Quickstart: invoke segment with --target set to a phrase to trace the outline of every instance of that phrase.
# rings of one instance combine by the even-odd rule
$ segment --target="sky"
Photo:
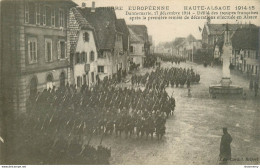
[[[253,6],[255,7],[255,11],[260,11],[260,0],[72,0],[81,6],[82,2],[85,2],[87,7],[91,7],[92,1],[95,1],[95,7],[108,7],[106,6],[122,7],[124,10],[116,10],[117,18],[124,18],[127,24],[144,24],[147,26],[149,35],[152,35],[155,44],[162,42],[171,41],[178,37],[186,37],[191,33],[196,39],[201,39],[201,32],[199,31],[199,27],[203,28],[204,24],[206,23],[206,19],[193,20],[195,19],[179,20],[155,20],[151,21],[143,20],[137,20],[133,21],[129,19],[129,15],[126,15],[126,11],[129,11],[129,7],[142,6],[169,6],[169,10],[166,12],[180,12],[184,10],[184,6],[208,6],[212,7],[219,6],[219,7],[226,6],[230,6],[231,10],[228,11],[234,11],[236,6],[246,7]],[[210,23],[219,23],[223,24],[228,23],[249,23],[249,20],[241,19],[243,20],[227,20],[229,19],[222,20],[212,19]],[[257,19],[251,19],[250,23],[260,26],[260,12],[257,13]],[[243,9],[239,10],[242,12],[245,11],[250,12],[247,7],[247,10]],[[191,12],[194,12],[197,16],[197,10]],[[140,10],[137,12],[144,12],[144,10]]]

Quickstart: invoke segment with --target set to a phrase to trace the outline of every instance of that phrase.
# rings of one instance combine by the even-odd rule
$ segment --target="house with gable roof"
[[[73,73],[73,78],[72,76],[73,81],[77,88],[79,88],[83,85],[91,86],[95,84],[99,78],[98,76],[97,69],[97,55],[98,55],[96,39],[95,32],[94,28],[89,23],[82,15],[79,11],[78,8],[72,8],[70,11],[70,36],[71,52],[70,57],[72,65]]]
[[[130,39],[130,64],[133,64],[140,65],[141,69],[143,67],[145,56],[145,43],[144,39],[139,36],[135,33],[131,27],[129,27]]]
[[[92,8],[86,7],[78,8],[78,9],[86,20],[94,27],[96,35],[98,49],[97,68],[98,74],[101,81],[105,76],[110,78],[118,76],[122,74],[122,72],[127,71],[127,54],[128,56],[127,46],[124,45],[123,41],[125,41],[126,37],[124,37],[124,32],[119,25],[122,24],[118,22],[114,8],[110,8],[100,7],[96,8],[94,2],[92,2]]]
[[[235,59],[234,65],[237,69],[250,75],[255,76],[259,78],[260,66],[260,55],[259,57],[260,49],[259,43],[260,33],[260,28],[258,27],[252,26],[250,27],[245,27],[237,29],[237,30],[231,38],[232,50],[232,54]]]

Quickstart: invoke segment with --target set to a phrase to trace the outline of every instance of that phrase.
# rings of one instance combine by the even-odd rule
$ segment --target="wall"
[[[94,36],[92,31],[90,30],[81,30],[79,34],[76,48],[76,52],[80,53],[85,52],[87,55],[87,59],[86,64],[90,64],[90,70],[87,76],[88,77],[87,81],[91,82],[88,84],[92,84],[91,73],[92,72],[94,72],[94,76],[95,76],[94,80],[94,84],[96,82],[97,68],[97,51]],[[81,64],[75,64],[74,67],[74,79],[75,85],[77,82],[77,77],[80,76],[82,77],[86,74],[85,69],[85,63]],[[83,35],[86,31],[89,35],[89,42],[85,42],[83,39]],[[90,61],[90,52],[93,51],[95,56],[94,61]],[[75,56],[74,58],[76,59]]]

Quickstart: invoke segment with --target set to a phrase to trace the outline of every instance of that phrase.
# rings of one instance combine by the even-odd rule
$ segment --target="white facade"
[[[145,55],[144,43],[131,43],[130,46],[130,59],[136,64],[140,64],[140,67],[144,67],[143,66]]]
[[[75,55],[74,74],[74,81],[77,87],[79,87],[83,85],[84,84],[88,84],[86,85],[91,86],[96,83],[97,69],[97,51],[96,47],[95,40],[93,33],[91,30],[80,30],[76,47]],[[85,35],[86,37],[88,34],[88,40],[85,39]]]

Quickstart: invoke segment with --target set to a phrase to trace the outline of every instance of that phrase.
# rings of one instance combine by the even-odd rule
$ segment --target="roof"
[[[148,39],[148,34],[146,25],[128,25],[128,28],[132,28],[131,29],[138,37],[142,38],[144,42],[149,42]]]
[[[175,40],[173,42],[173,46],[176,46],[177,47],[185,41],[185,38],[183,37],[179,37],[175,38]]]
[[[56,3],[59,3],[63,5],[68,5],[72,7],[79,6],[72,0],[25,0],[27,1],[38,2],[36,1],[41,2],[54,3],[58,4]],[[7,1],[9,0],[4,0]]]
[[[74,15],[77,22],[81,28],[82,29],[94,29],[89,23],[82,15],[78,10],[77,8],[73,8],[71,9]]]
[[[143,38],[142,38],[132,30],[133,29],[129,27],[130,37],[130,43],[144,43],[144,42]]]
[[[129,41],[128,43],[129,30],[124,19],[117,19],[116,22],[116,27],[117,31],[122,32],[123,34],[123,46],[124,50],[127,50],[128,49],[128,45]]]
[[[221,35],[226,28],[226,24],[208,24],[205,26],[209,27],[206,29],[209,31],[208,34],[215,35]],[[241,24],[228,24],[228,27],[230,31],[234,31],[240,27],[241,27]]]
[[[196,41],[196,38],[191,34],[185,39],[189,42],[192,42]]]
[[[100,8],[95,8],[95,12],[91,12],[91,8],[78,8],[78,9],[86,20],[94,27],[96,33],[98,46],[99,46],[99,49],[113,49],[115,45],[116,29],[116,22],[117,18],[116,17],[115,10],[111,8],[110,8],[98,7]]]
[[[225,31],[226,27],[227,24],[206,24],[205,27],[206,25],[206,29],[208,33],[208,34],[215,35],[220,35]],[[251,24],[228,24],[228,29],[231,31],[236,31],[238,28],[252,26],[252,27],[256,27],[255,25]]]
[[[244,28],[240,28],[236,31],[231,39],[232,43],[232,47],[236,48],[237,49],[248,49],[257,50],[259,45],[259,28],[257,27],[246,27]]]

